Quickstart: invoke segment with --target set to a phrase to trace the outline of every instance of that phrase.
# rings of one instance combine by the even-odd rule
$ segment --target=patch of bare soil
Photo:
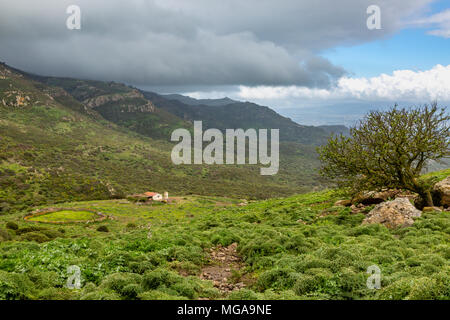
[[[213,282],[214,286],[220,290],[224,295],[234,290],[238,290],[246,286],[245,281],[242,280],[242,269],[244,268],[244,264],[238,254],[236,249],[238,243],[234,243],[226,247],[219,246],[209,249],[211,264],[203,268],[199,277],[204,280],[209,280]]]

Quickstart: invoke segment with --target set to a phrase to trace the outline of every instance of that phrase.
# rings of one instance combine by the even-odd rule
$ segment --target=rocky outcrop
[[[366,207],[366,206],[360,203],[361,204],[356,204],[358,205],[353,204],[350,206],[351,212],[352,214],[356,214],[364,212],[364,211]]]
[[[31,100],[30,96],[26,93],[18,90],[14,90],[10,91],[4,91],[1,99],[0,102],[3,106],[8,107],[25,107],[29,105]]]
[[[155,108],[153,104],[145,99],[145,97],[137,90],[131,90],[130,92],[104,95],[99,96],[87,99],[83,101],[84,105],[90,108],[95,108],[111,102],[116,102],[119,104],[123,105],[129,109],[128,112],[134,112],[138,111],[143,112],[153,112]],[[126,101],[135,101],[135,99],[142,100],[143,104],[137,106],[133,104],[127,104]]]
[[[132,90],[125,93],[109,94],[98,96],[84,100],[83,103],[86,108],[97,111],[105,105],[113,103],[116,108],[118,108],[118,112],[124,113],[151,113],[155,112],[155,107],[153,103],[149,101],[144,97],[142,93],[137,90]]]
[[[450,207],[450,176],[439,182],[434,185],[433,190],[434,193],[437,197],[440,205],[446,208]]]
[[[396,189],[386,189],[379,191],[364,191],[359,193],[352,198],[352,205],[362,204],[368,206],[366,205],[378,204],[384,202],[388,200],[392,200],[398,198],[407,198],[413,202],[416,202],[419,198],[418,194],[409,191]]]
[[[5,64],[0,62],[0,79],[2,80],[7,79],[11,77],[12,73],[9,69],[10,68],[7,68]]]
[[[345,206],[343,207],[351,206],[352,204],[351,200],[339,200],[334,203],[334,206]]]
[[[401,190],[393,189],[386,189],[388,190],[376,191],[365,191],[358,194],[352,199],[352,203],[355,204],[360,203],[364,205],[377,204],[381,203],[389,199],[393,199],[398,195],[402,193],[402,191]]]
[[[363,221],[363,224],[370,224],[379,223],[384,225],[389,228],[407,227],[412,225],[414,222],[413,218],[420,217],[421,215],[421,211],[415,208],[411,203],[408,198],[398,198],[391,201],[384,202],[377,205],[368,213],[366,217]]]

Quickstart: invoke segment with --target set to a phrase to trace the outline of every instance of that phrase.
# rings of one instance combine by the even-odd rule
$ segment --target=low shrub
[[[12,239],[11,235],[4,229],[0,228],[0,242],[3,241],[8,241]]]
[[[142,282],[143,287],[147,290],[151,290],[156,289],[162,286],[169,287],[174,284],[178,281],[179,277],[176,273],[172,272],[162,269],[159,270],[151,271],[144,274]]]
[[[17,223],[10,221],[8,222],[7,222],[5,226],[6,226],[7,229],[13,230],[17,230],[19,227]]]
[[[43,234],[39,232],[29,232],[27,233],[26,233],[21,236],[21,240],[32,241],[36,241],[34,242],[41,243],[46,242],[52,240],[44,234]]]
[[[186,297],[190,299],[195,299],[198,295],[198,293],[201,289],[198,283],[198,279],[196,280],[190,277],[186,278],[181,276],[176,273],[162,269],[156,270],[145,273],[142,279],[142,286],[146,291],[157,290],[162,291],[170,295],[178,296],[182,296]]]
[[[181,296],[173,295],[163,292],[156,290],[150,290],[152,291],[147,291],[142,293],[138,295],[138,299],[145,300],[187,300],[188,298]]]
[[[20,228],[15,231],[16,234],[19,235],[20,235],[31,232],[36,232],[41,231],[46,229],[45,227],[33,226],[28,226],[26,227]]]
[[[142,287],[138,284],[132,283],[133,284],[129,284],[122,288],[121,293],[121,295],[127,299],[136,299],[138,296],[142,291]]]
[[[76,292],[74,290],[63,288],[47,288],[42,290],[38,293],[37,298],[41,300],[70,300],[75,299],[78,297]]]
[[[109,232],[109,230],[107,226],[103,225],[101,226],[99,226],[96,230],[100,232]]]
[[[96,290],[94,291],[85,293],[80,296],[80,300],[120,300],[120,295],[112,291],[104,290]]]
[[[136,291],[135,298],[140,291],[137,287],[141,288],[140,287],[141,280],[141,276],[137,274],[133,273],[114,273],[105,277],[102,281],[99,287],[102,289],[109,290],[107,289],[114,291],[123,296],[128,297],[132,297],[129,295],[133,295],[132,291],[134,290]],[[133,290],[131,287],[124,289],[132,284],[136,286]]]
[[[229,300],[254,300],[258,299],[258,295],[253,291],[248,289],[241,289],[237,291],[233,291],[228,297]]]
[[[294,286],[294,291],[297,295],[301,296],[312,291],[316,288],[316,280],[314,276],[312,275],[304,274],[300,274],[296,281],[296,282]]]
[[[191,281],[183,280],[185,281],[180,281],[171,286],[171,289],[175,290],[180,296],[184,296],[190,299],[195,299],[197,296],[197,292],[198,288],[196,287],[194,283],[190,282]]]
[[[413,279],[409,278],[403,278],[396,281],[388,286],[384,288],[382,287],[377,295],[378,300],[379,299],[386,300],[400,300],[405,299],[408,295],[411,289]]]
[[[283,290],[292,288],[295,283],[296,278],[295,275],[291,269],[272,269],[274,270],[269,270],[265,272],[260,275],[257,281],[257,286],[258,290],[263,291],[267,289]]]
[[[136,224],[130,222],[130,224],[129,222],[126,226],[126,229],[136,229],[137,228]]]
[[[25,274],[13,273],[9,273],[0,270],[0,300],[24,300],[31,299],[33,292],[31,291],[33,288],[33,284]]]
[[[46,236],[50,239],[54,239],[59,237],[63,237],[63,234],[60,232],[56,230],[52,230],[50,229],[48,230],[44,230],[40,231],[40,233]]]
[[[167,250],[167,260],[170,261],[181,261],[179,262],[189,261],[193,263],[198,265],[202,264],[204,258],[204,254],[203,250],[199,247],[195,246],[173,246]]]

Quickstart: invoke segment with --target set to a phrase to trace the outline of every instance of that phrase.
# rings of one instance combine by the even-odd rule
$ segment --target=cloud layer
[[[450,38],[450,9],[446,10],[426,18],[415,21],[411,24],[418,26],[425,27],[430,27],[431,29],[428,34],[446,38]]]
[[[65,22],[67,18],[66,9],[74,1],[64,0],[46,0],[30,2],[26,5],[17,0],[2,0],[0,15],[0,59],[16,67],[41,74],[121,81],[140,86],[220,86],[224,85],[267,86],[300,86],[310,88],[330,88],[347,72],[319,56],[321,50],[340,45],[351,45],[385,37],[401,28],[402,19],[419,14],[431,0],[381,0],[376,2],[382,9],[382,30],[367,30],[366,25],[366,8],[373,4],[373,0],[340,0],[338,6],[335,0],[300,1],[296,0],[271,1],[267,0],[235,0],[223,1],[201,0],[180,1],[176,0],[136,0],[122,1],[100,0],[96,1],[78,0],[82,15],[81,30],[67,30]]]
[[[366,78],[358,78],[342,77],[334,88],[330,89],[313,89],[304,87],[292,86],[283,87],[277,86],[272,87],[262,86],[253,87],[241,86],[237,95],[243,99],[285,99],[290,98],[313,99],[355,99],[369,101],[431,101],[435,100],[442,101],[450,101],[450,65],[447,66],[437,65],[431,69],[424,71],[398,70],[394,71],[392,75],[382,74],[378,77]]]

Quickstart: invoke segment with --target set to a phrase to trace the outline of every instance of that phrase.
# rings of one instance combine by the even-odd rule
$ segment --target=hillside
[[[34,75],[22,72],[25,76],[50,86],[54,86],[62,88],[74,98],[88,110],[95,111],[105,119],[144,135],[157,139],[166,139],[174,129],[190,125],[179,118],[155,106],[151,101],[147,100],[139,90],[119,83],[65,78],[46,77]]]
[[[162,109],[147,100],[136,90],[121,84],[34,76],[0,65],[0,158],[0,200],[2,211],[6,212],[40,204],[72,200],[104,199],[152,189],[167,190],[172,194],[196,194],[225,195],[243,198],[262,198],[308,191],[313,186],[320,187],[323,183],[317,177],[315,170],[317,163],[313,147],[299,147],[295,144],[287,144],[280,147],[282,155],[279,175],[268,177],[259,176],[259,166],[218,166],[196,165],[174,166],[169,158],[173,144],[167,142],[166,132],[186,122]],[[121,115],[120,119],[113,118],[117,113]],[[114,124],[107,119],[118,120]]]
[[[121,83],[39,76],[21,72],[26,76],[48,85],[62,88],[90,110],[94,110],[108,120],[149,137],[167,140],[173,130],[182,127],[189,128],[194,120],[202,120],[205,128],[216,128],[222,130],[229,128],[255,128],[280,129],[280,140],[309,145],[319,145],[325,142],[330,130],[324,128],[300,125],[280,115],[270,108],[247,102],[243,103],[226,98],[222,99],[195,99],[176,94],[168,95],[162,95],[152,92],[142,91]]]

